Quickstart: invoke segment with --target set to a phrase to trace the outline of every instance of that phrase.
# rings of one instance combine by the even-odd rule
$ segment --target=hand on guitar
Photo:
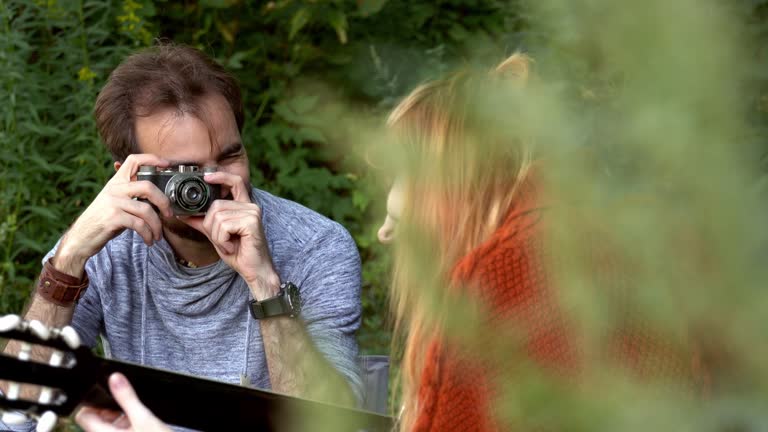
[[[87,407],[81,409],[75,418],[77,424],[87,432],[139,431],[154,432],[170,432],[171,430],[152,413],[138,398],[133,388],[124,375],[114,372],[109,378],[109,387],[111,394],[122,409],[123,413],[102,409]]]

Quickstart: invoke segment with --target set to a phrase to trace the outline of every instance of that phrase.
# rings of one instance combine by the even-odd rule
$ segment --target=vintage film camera
[[[137,175],[137,181],[146,180],[155,184],[169,198],[173,214],[191,216],[205,214],[213,201],[221,197],[221,185],[210,184],[204,181],[203,177],[205,173],[216,172],[216,167],[206,167],[201,170],[198,166],[190,165],[179,165],[176,169],[170,168],[162,169],[152,166],[140,166]]]

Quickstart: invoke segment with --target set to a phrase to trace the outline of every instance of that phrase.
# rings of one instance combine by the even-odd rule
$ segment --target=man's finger
[[[147,246],[151,246],[155,240],[155,235],[152,231],[152,229],[148,223],[141,218],[133,215],[127,212],[125,212],[118,216],[118,223],[125,228],[131,229],[141,236]]]
[[[150,227],[154,240],[160,240],[162,233],[162,223],[159,217],[148,203],[132,200],[121,200],[118,204],[124,211],[141,219]]]
[[[233,236],[237,237],[242,236],[247,234],[249,224],[255,224],[253,235],[258,229],[258,221],[254,219],[253,215],[248,212],[233,210],[222,210],[216,213],[209,232],[209,237],[213,243],[218,245],[229,254],[236,252],[236,245],[232,238]]]
[[[96,410],[91,408],[82,408],[75,418],[76,423],[86,432],[116,432],[120,430],[102,419]]]
[[[121,412],[108,409],[101,409],[96,412],[102,420],[106,422],[113,423],[124,414]]]
[[[204,177],[205,181],[211,184],[217,184],[227,186],[229,187],[234,201],[241,202],[251,202],[250,191],[246,186],[241,177],[236,175],[220,171],[218,171],[211,173],[206,173]]]
[[[134,198],[146,199],[156,207],[167,217],[171,217],[172,213],[170,201],[166,195],[155,185],[148,181],[136,181],[112,186],[111,194]]]
[[[127,157],[113,178],[117,178],[126,181],[130,181],[136,174],[140,166],[145,165],[160,167],[168,167],[169,162],[154,155],[150,154],[132,154]]]
[[[218,244],[213,240],[211,234],[206,229],[204,223],[211,215],[210,211],[205,217],[199,216],[177,216],[177,219],[185,223],[189,226],[206,235],[206,237],[210,240],[216,251],[220,256],[230,255],[236,251],[232,250],[232,245],[227,245],[231,249],[227,249]]]
[[[209,234],[213,232],[215,225],[228,218],[223,216],[234,213],[244,218],[250,215],[254,216],[260,220],[261,216],[260,209],[256,204],[239,202],[228,200],[215,200],[212,204],[204,218],[202,226],[205,231]]]
[[[114,421],[112,423],[114,426],[120,429],[127,429],[131,427],[131,423],[129,418],[125,415],[123,414]]]
[[[125,377],[125,376],[119,373],[113,373],[109,378],[109,385],[111,392],[119,406],[120,406],[135,427],[155,417],[141,402],[138,398],[133,388]]]

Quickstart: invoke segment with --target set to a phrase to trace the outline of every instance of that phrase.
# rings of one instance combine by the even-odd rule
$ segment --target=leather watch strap
[[[292,282],[286,282],[281,285],[279,293],[275,296],[261,301],[252,300],[249,305],[252,317],[256,320],[278,316],[288,316],[293,318],[299,315],[301,311],[301,302],[299,294],[299,289]]]
[[[89,285],[88,273],[84,273],[83,278],[79,279],[73,276],[61,272],[54,267],[50,258],[44,265],[38,281],[37,292],[41,297],[57,305],[67,307],[71,306],[78,301]]]
[[[277,316],[285,314],[289,309],[282,297],[276,297],[260,302],[256,302],[251,305],[253,315],[261,319],[268,317]]]

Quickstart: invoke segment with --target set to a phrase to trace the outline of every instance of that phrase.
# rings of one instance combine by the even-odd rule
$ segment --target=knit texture
[[[453,283],[488,307],[484,327],[496,330],[478,336],[480,347],[475,346],[470,354],[452,342],[435,338],[429,344],[418,392],[418,413],[413,430],[418,432],[439,431],[498,431],[511,429],[510,425],[502,425],[495,416],[494,404],[500,378],[499,368],[515,368],[515,359],[493,365],[473,354],[492,352],[497,343],[515,340],[504,330],[512,328],[520,338],[523,355],[554,378],[563,378],[564,382],[575,381],[585,366],[580,359],[580,338],[573,325],[569,325],[553,289],[553,276],[548,268],[555,261],[542,240],[546,209],[539,206],[543,201],[533,182],[526,182],[520,189],[517,202],[510,211],[501,227],[472,252],[458,261],[452,274]],[[639,377],[675,375],[687,381],[696,360],[658,336],[629,314],[625,325],[611,330],[606,339],[606,358],[615,360],[636,372]],[[618,285],[611,295],[621,299],[622,279],[609,269],[596,277],[600,285]],[[605,268],[605,255],[584,250],[599,272]]]

